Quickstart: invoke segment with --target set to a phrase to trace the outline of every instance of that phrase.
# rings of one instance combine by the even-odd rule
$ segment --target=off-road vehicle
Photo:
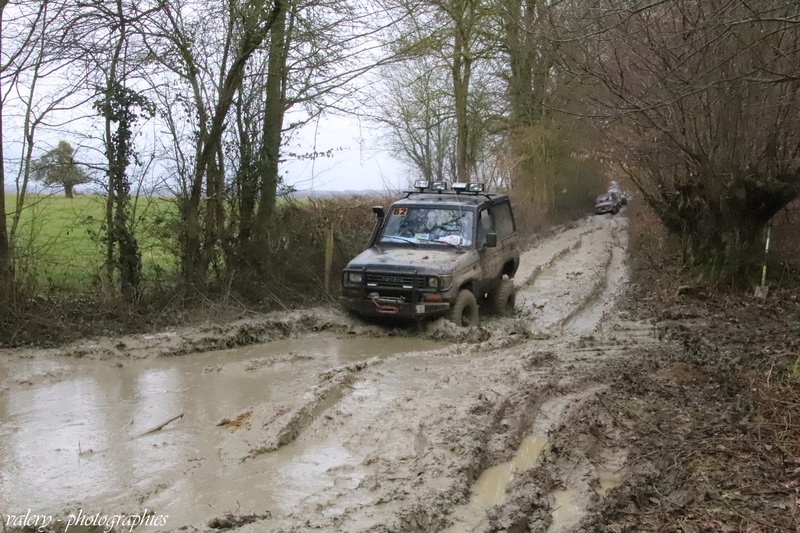
[[[615,216],[621,208],[621,203],[618,195],[614,192],[606,192],[596,197],[594,209],[596,215],[607,213],[610,213]]]
[[[445,315],[458,325],[479,325],[479,304],[503,315],[514,311],[515,293],[512,279],[519,266],[519,248],[513,212],[508,197],[484,193],[483,183],[454,183],[449,191],[446,182],[416,181],[414,191],[405,192],[405,197],[392,204],[386,213],[381,205],[373,208],[378,220],[366,250],[350,261],[343,271],[342,299],[346,308],[364,317],[392,317],[417,320]]]

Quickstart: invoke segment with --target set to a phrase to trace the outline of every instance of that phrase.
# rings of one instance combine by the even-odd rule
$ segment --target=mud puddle
[[[168,507],[169,500],[180,494],[178,509],[161,508],[158,512],[189,517],[199,508],[212,506],[218,500],[247,502],[249,492],[258,493],[260,506],[281,502],[264,502],[265,493],[292,499],[290,478],[302,494],[312,493],[326,482],[317,472],[327,470],[326,462],[340,464],[347,452],[337,447],[314,451],[313,458],[304,456],[301,446],[258,470],[199,468],[221,463],[223,440],[247,421],[253,405],[290,398],[311,388],[319,373],[337,366],[392,354],[436,349],[442,344],[415,338],[338,338],[333,335],[317,335],[238,349],[147,361],[103,362],[44,358],[22,359],[6,363],[0,397],[0,508],[10,511],[59,512],[64,509],[94,504],[132,511],[153,501]],[[144,433],[182,413],[183,417],[150,434]],[[214,476],[186,476],[194,470],[214,471]],[[224,418],[235,419],[218,428]]]
[[[516,473],[533,467],[536,463],[547,445],[547,438],[539,436],[528,436],[523,441],[512,460],[485,470],[474,484],[469,502],[456,508],[451,515],[454,525],[446,529],[441,533],[463,533],[467,531],[477,531],[484,523],[487,511],[493,506],[503,504],[506,497],[506,490]]]
[[[583,516],[585,509],[576,503],[577,495],[577,491],[573,490],[563,490],[554,493],[554,499],[551,526],[547,529],[548,533],[554,533],[564,531],[577,524]]]

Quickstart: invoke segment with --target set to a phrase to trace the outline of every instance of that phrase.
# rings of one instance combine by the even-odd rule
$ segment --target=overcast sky
[[[353,116],[347,117],[329,115],[317,121],[313,121],[298,132],[284,149],[285,162],[281,166],[281,173],[286,183],[293,186],[299,191],[354,191],[358,190],[393,191],[406,187],[409,179],[406,167],[392,157],[381,138],[381,133],[374,126]],[[7,163],[6,190],[12,193],[20,156],[16,125],[12,117],[4,127],[7,149]],[[57,143],[63,136],[40,132],[37,144],[43,151]],[[331,157],[321,157],[314,159],[301,159],[287,154],[292,153],[305,154],[313,151],[324,152],[331,150]],[[79,140],[65,134],[65,138],[77,146]],[[80,186],[76,190],[86,190],[87,186]],[[31,184],[32,188],[38,190],[38,184]]]
[[[380,132],[369,124],[354,117],[329,116],[306,126],[289,145],[284,156],[287,160],[283,165],[282,172],[287,183],[299,190],[394,190],[405,187],[407,183],[407,170],[386,149],[380,137]],[[326,152],[332,149],[332,157],[321,157],[313,160],[292,158],[288,153]]]

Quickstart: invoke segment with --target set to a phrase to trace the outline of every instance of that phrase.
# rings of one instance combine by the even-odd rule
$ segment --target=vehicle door
[[[492,205],[491,209],[494,228],[497,235],[497,247],[494,254],[496,261],[496,271],[501,272],[506,260],[511,257],[515,257],[519,253],[517,240],[515,223],[509,200],[504,199]]]
[[[476,248],[480,256],[481,274],[482,286],[478,292],[486,292],[490,289],[486,286],[489,285],[499,276],[500,269],[502,265],[498,263],[498,255],[495,248],[490,248],[486,246],[488,233],[496,233],[494,219],[488,205],[480,209],[478,213],[477,226],[477,233]]]

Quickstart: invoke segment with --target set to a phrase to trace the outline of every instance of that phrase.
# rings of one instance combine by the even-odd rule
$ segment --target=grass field
[[[106,199],[98,195],[81,195],[69,200],[62,195],[31,194],[26,196],[18,227],[13,241],[18,276],[38,289],[63,290],[81,290],[97,283],[104,268],[105,250],[103,225]],[[174,271],[177,259],[174,250],[176,239],[169,232],[177,212],[174,202],[163,198],[139,198],[136,202],[134,230],[142,253],[143,273],[146,280],[152,280]],[[10,194],[5,197],[10,232],[17,197]]]

